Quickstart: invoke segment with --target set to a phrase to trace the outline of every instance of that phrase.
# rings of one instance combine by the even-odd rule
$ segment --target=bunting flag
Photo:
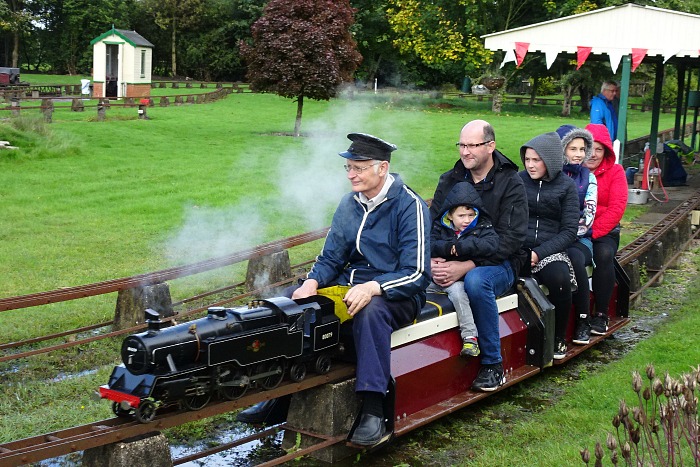
[[[559,48],[557,47],[549,47],[543,50],[544,54],[545,52],[546,63],[547,69],[550,69],[557,57],[559,52]]]
[[[643,60],[647,53],[648,49],[636,48],[632,48],[632,66],[631,71],[634,72],[639,65]]]
[[[671,58],[675,56],[679,51],[680,50],[667,50],[663,52],[663,56],[664,58],[663,63],[665,63]]]
[[[523,42],[515,42],[515,46],[516,66],[518,67],[521,65],[526,55],[530,44]]]
[[[615,74],[620,63],[622,58],[622,52],[618,50],[613,50],[615,51],[608,51],[608,56],[609,56],[612,73]]]
[[[499,68],[503,68],[504,65],[509,62],[517,60],[516,59],[515,54],[513,50],[512,49],[506,51],[504,58]]]
[[[592,48],[593,47],[589,47],[577,46],[577,71],[584,64],[591,52]]]

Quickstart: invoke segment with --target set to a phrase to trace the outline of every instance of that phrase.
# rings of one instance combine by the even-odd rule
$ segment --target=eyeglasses
[[[466,144],[460,143],[456,143],[456,147],[457,147],[461,150],[467,148],[465,149],[473,150],[478,147],[479,147],[490,143],[494,141],[484,141],[486,142],[477,143],[471,144],[473,143]]]
[[[347,173],[348,172],[353,171],[357,174],[360,174],[371,167],[374,166],[381,164],[381,162],[377,162],[363,167],[358,167],[350,165],[345,165],[343,166]]]

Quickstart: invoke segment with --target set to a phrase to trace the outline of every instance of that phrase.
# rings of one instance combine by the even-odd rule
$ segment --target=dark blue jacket
[[[425,289],[430,281],[429,211],[424,201],[403,182],[397,174],[392,174],[395,179],[388,192],[386,199],[370,212],[355,193],[349,193],[344,196],[335,213],[323,249],[307,277],[318,281],[320,287],[335,285],[354,285],[372,281],[379,282],[384,297],[389,300],[399,300],[414,299],[420,308],[425,302]]]
[[[443,212],[442,216],[434,220],[431,230],[431,256],[460,261],[472,260],[476,262],[482,262],[492,255],[498,250],[499,238],[492,224],[487,211],[483,206],[483,202],[474,188],[469,183],[464,182],[455,184],[443,203]],[[470,226],[457,236],[450,222],[446,217],[450,209],[458,206],[467,206],[477,211],[477,216],[473,222],[474,226]],[[453,256],[451,252],[453,245],[457,254]]]

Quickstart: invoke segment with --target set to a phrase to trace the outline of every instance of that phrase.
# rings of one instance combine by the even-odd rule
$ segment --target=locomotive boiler
[[[295,301],[283,296],[253,302],[246,307],[231,308],[210,307],[206,317],[166,328],[156,311],[146,310],[147,331],[129,336],[123,341],[121,352],[122,363],[114,368],[108,383],[99,388],[99,397],[111,400],[113,412],[119,416],[133,416],[139,421],[145,423],[153,420],[158,407],[172,403],[179,403],[189,410],[202,409],[214,395],[231,401],[243,396],[249,387],[275,388],[287,374],[292,381],[300,381],[306,377],[308,367],[320,374],[326,374],[331,368],[331,357],[339,350],[340,320],[335,314],[332,300],[319,296]]]

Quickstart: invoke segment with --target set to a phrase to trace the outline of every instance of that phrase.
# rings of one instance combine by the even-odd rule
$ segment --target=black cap
[[[361,133],[351,133],[346,136],[353,142],[347,151],[338,154],[342,157],[353,160],[369,160],[390,161],[391,153],[398,147],[372,135]]]

